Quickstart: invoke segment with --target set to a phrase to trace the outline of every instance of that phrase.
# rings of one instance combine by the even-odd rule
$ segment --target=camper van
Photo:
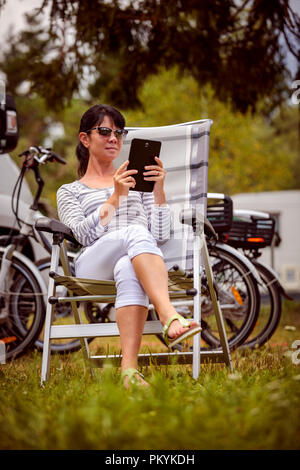
[[[300,190],[291,190],[289,191],[280,191],[249,193],[236,194],[232,197],[234,210],[255,210],[269,213],[276,220],[275,230],[279,236],[280,244],[274,243],[271,247],[263,248],[263,254],[260,260],[269,264],[278,274],[286,291],[290,293],[300,294]]]

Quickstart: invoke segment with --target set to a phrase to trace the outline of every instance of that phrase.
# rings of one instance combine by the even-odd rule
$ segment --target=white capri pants
[[[155,239],[148,229],[141,225],[134,224],[106,234],[101,237],[93,244],[85,249],[75,262],[75,271],[77,277],[100,280],[115,280],[116,284],[117,292],[115,308],[131,305],[139,305],[148,307],[149,303],[148,297],[136,276],[134,269],[131,262],[132,258],[142,253],[150,253],[158,255],[163,258],[163,254],[158,247]]]

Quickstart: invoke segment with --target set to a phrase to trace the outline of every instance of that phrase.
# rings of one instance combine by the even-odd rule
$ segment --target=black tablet
[[[148,165],[158,165],[154,158],[155,156],[159,157],[160,153],[161,146],[161,142],[152,140],[135,138],[132,139],[130,151],[129,156],[129,162],[127,170],[134,169],[138,170],[138,173],[135,175],[131,175],[136,179],[136,184],[135,188],[130,188],[130,190],[145,192],[152,192],[155,182],[153,181],[148,181],[144,180],[143,172],[147,171],[144,167]]]

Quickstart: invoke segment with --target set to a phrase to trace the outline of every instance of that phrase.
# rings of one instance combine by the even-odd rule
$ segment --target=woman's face
[[[113,132],[108,136],[99,135],[98,131],[95,129],[88,134],[84,133],[80,133],[79,136],[82,143],[88,148],[89,152],[90,158],[95,158],[99,161],[107,163],[117,158],[121,150],[122,146],[122,139],[118,139]],[[114,123],[112,119],[108,116],[105,116],[101,124],[98,124],[99,127],[104,127],[109,128],[113,130],[119,129]]]

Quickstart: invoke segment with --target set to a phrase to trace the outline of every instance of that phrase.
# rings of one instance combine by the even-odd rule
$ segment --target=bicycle
[[[259,285],[263,282],[253,263],[242,253],[225,243],[221,237],[218,241],[212,237],[206,240],[215,281],[215,286],[218,296],[224,320],[228,343],[230,350],[234,350],[245,342],[255,327],[260,309],[260,302]],[[209,198],[209,204],[207,208],[207,217],[218,235],[223,234],[224,230],[229,230],[232,223],[232,199],[228,196],[210,193]],[[201,337],[203,341],[202,349],[216,349],[220,347],[220,340],[210,297],[206,293],[201,298],[201,320],[202,332]],[[187,305],[178,309],[183,316],[190,317],[192,313]],[[206,281],[205,271],[201,273],[202,285],[205,293]],[[157,320],[157,315],[153,309],[150,313],[152,319]],[[177,345],[176,349],[181,350],[182,345]],[[164,343],[162,335],[158,338]],[[218,202],[211,202],[217,198]]]
[[[275,221],[268,213],[249,210],[229,210],[227,206],[231,198],[223,194],[209,195],[214,196],[221,201],[216,206],[212,205],[209,216],[211,223],[218,232],[219,236],[223,243],[232,247],[243,253],[251,262],[255,267],[260,277],[262,282],[258,284],[259,294],[262,300],[261,307],[258,318],[252,332],[244,343],[239,346],[242,348],[256,348],[261,346],[267,342],[272,336],[276,330],[281,318],[282,300],[282,296],[290,300],[292,300],[285,291],[276,272],[270,266],[258,260],[262,253],[262,249],[275,243],[276,247],[281,241],[275,231]]]
[[[24,338],[20,341],[20,346],[16,352],[12,337],[16,342],[16,335],[8,335],[3,325],[0,324],[0,340],[2,335],[6,344],[11,343],[7,349],[6,360],[21,355],[33,346],[41,352],[43,348],[43,330],[46,308],[48,275],[50,268],[50,256],[34,262],[22,253],[23,248],[26,253],[30,238],[40,244],[50,255],[52,246],[44,234],[37,232],[34,228],[35,222],[40,216],[38,209],[44,183],[39,170],[39,166],[49,161],[67,164],[64,159],[50,150],[39,146],[34,146],[18,155],[24,158],[19,177],[15,185],[12,195],[12,209],[19,227],[19,234],[0,235],[0,256],[1,264],[0,275],[4,280],[10,268],[3,268],[2,259],[7,257],[10,252],[25,264],[29,273],[33,273],[36,282],[33,290],[36,299],[40,298],[35,316],[41,320],[38,324],[34,323],[30,330],[30,336],[28,331],[29,327],[26,323],[24,318],[22,322],[19,315],[15,315],[19,325],[23,324],[22,329]],[[27,217],[25,221],[19,217],[19,201],[22,184],[26,171],[33,171],[38,187]],[[70,353],[79,350],[81,346],[79,340],[74,339],[65,341],[59,340],[51,343],[51,353]],[[56,306],[54,314],[54,324],[63,324],[71,314],[70,302]],[[73,239],[69,244],[68,255],[71,267],[79,247]],[[6,293],[8,286],[0,284],[0,292]],[[12,320],[7,309],[6,318],[7,322]],[[86,316],[86,322],[90,322],[92,317]],[[62,288],[61,294],[63,295],[67,290]],[[15,195],[17,200],[14,205]]]
[[[22,250],[31,236],[46,248],[50,254],[51,245],[45,236],[34,231],[34,225],[38,211],[38,203],[44,184],[39,171],[39,165],[48,161],[52,162],[56,161],[65,165],[65,160],[57,155],[49,149],[45,149],[41,147],[31,147],[19,155],[24,158],[21,170],[12,194],[12,209],[19,227],[19,233],[16,235],[12,233],[0,237],[0,341],[5,344],[5,359],[9,360],[21,356],[33,345],[42,331],[45,315],[45,297],[47,293],[47,287],[39,269],[28,257],[22,254]],[[38,188],[32,204],[29,209],[26,220],[22,220],[19,216],[19,201],[22,184],[25,175],[28,170],[33,170]]]

